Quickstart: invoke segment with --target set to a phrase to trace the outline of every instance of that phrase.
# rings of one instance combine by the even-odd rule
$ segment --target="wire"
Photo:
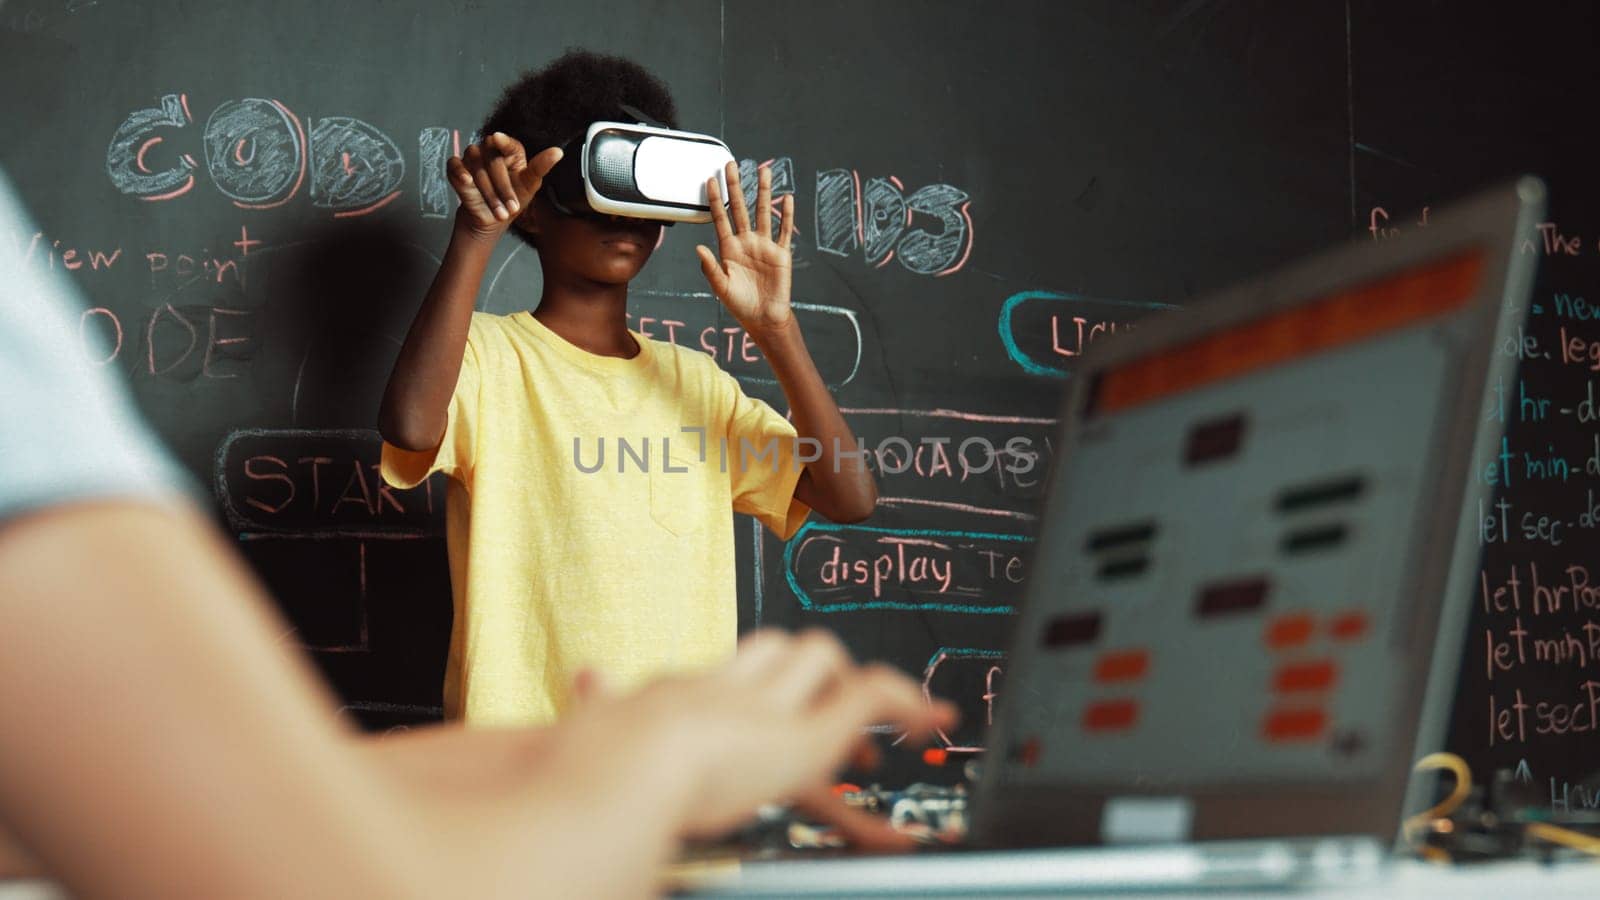
[[[1600,837],[1595,837],[1569,829],[1544,823],[1530,823],[1525,828],[1525,834],[1552,843],[1578,850],[1588,854],[1600,856]]]
[[[1448,821],[1450,816],[1470,794],[1472,786],[1472,777],[1469,765],[1458,755],[1443,752],[1426,755],[1415,764],[1414,771],[1449,770],[1455,778],[1455,784],[1451,793],[1441,801],[1428,809],[1406,819],[1402,828],[1406,839],[1423,858],[1435,862],[1450,862],[1453,858],[1444,849],[1426,844],[1420,837],[1422,831],[1433,828],[1436,822]],[[1600,839],[1595,844],[1600,847]]]
[[[1471,793],[1472,778],[1469,766],[1460,756],[1447,753],[1434,753],[1421,758],[1414,767],[1414,771],[1447,770],[1456,778],[1454,788],[1448,796],[1432,807],[1405,820],[1404,831],[1407,839],[1424,859],[1437,862],[1449,862],[1453,859],[1445,849],[1426,844],[1420,837],[1425,830],[1441,831],[1451,824],[1449,818]],[[1600,857],[1600,838],[1570,829],[1546,823],[1529,823],[1524,828],[1524,835]]]

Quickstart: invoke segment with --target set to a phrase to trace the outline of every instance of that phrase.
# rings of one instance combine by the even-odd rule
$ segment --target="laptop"
[[[1073,375],[1029,582],[1008,653],[1007,674],[971,801],[970,847],[946,854],[746,862],[705,890],[743,896],[852,896],[1289,888],[1380,877],[1404,818],[1432,802],[1433,776],[1411,778],[1413,761],[1443,746],[1480,550],[1476,519],[1463,504],[1476,462],[1497,454],[1504,421],[1487,413],[1490,391],[1515,376],[1515,332],[1523,324],[1537,256],[1517,248],[1543,215],[1544,186],[1527,177],[1432,215],[1430,225],[1387,240],[1363,239],[1230,289],[1094,345]]]

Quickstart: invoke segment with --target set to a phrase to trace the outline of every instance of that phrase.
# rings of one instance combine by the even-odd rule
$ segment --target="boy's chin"
[[[618,285],[627,284],[641,272],[648,258],[637,260],[629,260],[609,261],[589,268],[587,275],[590,279],[601,283]]]

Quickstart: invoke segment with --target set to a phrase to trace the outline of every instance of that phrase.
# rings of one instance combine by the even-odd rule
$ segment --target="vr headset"
[[[735,159],[725,143],[709,135],[668,129],[628,105],[621,105],[621,111],[636,121],[598,121],[562,146],[564,156],[544,179],[543,190],[554,207],[563,214],[588,218],[626,217],[661,221],[669,225],[679,222],[708,222],[712,220],[706,184],[711,177],[717,177],[724,206],[728,196],[724,166]]]

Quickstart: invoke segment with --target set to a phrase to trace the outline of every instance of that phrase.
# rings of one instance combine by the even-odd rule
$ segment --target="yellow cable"
[[[1416,762],[1415,771],[1448,770],[1455,776],[1455,787],[1446,798],[1427,810],[1410,817],[1405,821],[1404,830],[1408,840],[1425,860],[1448,863],[1452,858],[1443,849],[1423,844],[1419,839],[1420,832],[1449,817],[1470,794],[1472,783],[1470,768],[1461,757],[1447,753],[1433,753]],[[1546,823],[1529,823],[1523,832],[1528,836],[1600,857],[1600,838]]]
[[[1529,823],[1525,829],[1525,833],[1536,838],[1594,855],[1600,855],[1600,838],[1565,828],[1544,823]]]
[[[1427,845],[1419,839],[1420,832],[1432,826],[1434,822],[1448,818],[1470,794],[1472,783],[1470,768],[1460,756],[1448,753],[1432,753],[1419,760],[1413,768],[1417,772],[1442,769],[1450,771],[1455,777],[1454,789],[1447,797],[1432,807],[1406,819],[1403,826],[1403,832],[1409,842],[1425,860],[1437,862],[1450,862],[1452,857],[1443,849]]]

